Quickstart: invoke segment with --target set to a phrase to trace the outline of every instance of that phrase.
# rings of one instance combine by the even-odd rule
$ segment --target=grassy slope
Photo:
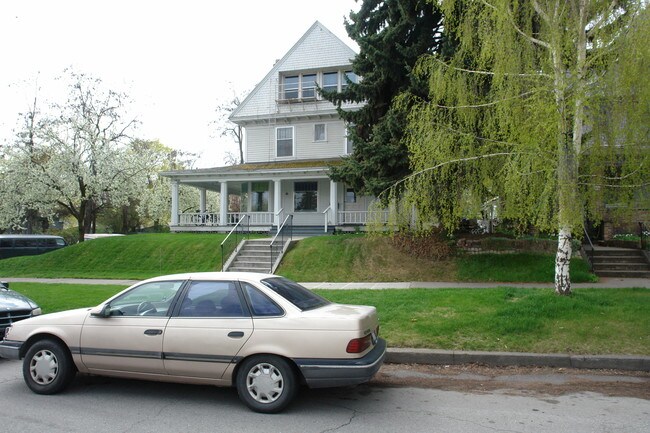
[[[101,238],[68,247],[38,256],[22,257],[0,260],[0,275],[7,277],[66,277],[89,278],[123,278],[142,279],[163,274],[193,271],[215,271],[221,269],[221,255],[220,244],[225,236],[218,234],[142,234],[133,236]]]
[[[277,273],[298,281],[309,282],[327,281],[332,282],[361,281],[485,281],[508,282],[554,282],[554,256],[538,254],[492,254],[470,255],[438,261],[417,258],[401,252],[393,247],[387,237],[368,237],[357,235],[338,235],[334,236],[309,238],[302,241],[286,255]],[[595,281],[596,277],[590,273],[586,262],[580,259],[572,259],[571,282],[582,282]]]
[[[361,235],[339,235],[308,238],[301,241],[287,254],[277,272],[297,281],[320,281],[337,282],[360,281],[477,281],[530,282],[553,282],[553,257],[533,254],[501,255],[475,255],[436,261],[413,257],[394,248],[387,237],[368,237]],[[213,271],[221,269],[221,255],[220,244],[225,235],[213,234],[143,234],[123,237],[100,238],[38,256],[0,260],[0,277],[56,277],[142,279],[163,274],[196,271]],[[582,260],[573,260],[571,274],[573,283],[595,280]]]

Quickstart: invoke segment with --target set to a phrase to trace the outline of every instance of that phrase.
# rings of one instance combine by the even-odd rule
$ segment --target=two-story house
[[[332,181],[328,176],[329,167],[351,153],[353,144],[346,138],[346,126],[339,116],[333,104],[321,98],[318,89],[340,90],[357,78],[351,70],[351,60],[356,53],[320,23],[316,21],[293,47],[279,60],[230,116],[230,120],[242,126],[245,131],[245,164],[232,166],[167,172],[161,173],[172,180],[172,208],[171,231],[227,231],[244,215],[250,215],[250,225],[257,230],[269,230],[280,225],[288,215],[293,215],[293,226],[322,227],[326,230],[337,226],[364,225],[370,218],[369,206],[373,198],[360,196],[346,185]],[[191,186],[198,190],[196,207],[200,212],[180,213],[178,206],[178,188],[180,184]],[[220,193],[220,213],[206,213],[206,193],[209,189]],[[231,194],[239,196],[239,209],[233,211],[228,208]],[[359,104],[349,104],[343,109],[352,110],[360,108]],[[385,218],[385,214],[373,212],[372,218]]]

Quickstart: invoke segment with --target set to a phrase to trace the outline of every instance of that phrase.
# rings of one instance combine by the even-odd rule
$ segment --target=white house
[[[356,81],[350,65],[356,53],[320,23],[316,21],[296,44],[283,56],[230,116],[231,120],[245,129],[245,163],[234,166],[165,172],[160,174],[172,179],[172,208],[171,231],[228,231],[245,215],[250,216],[250,224],[257,230],[270,230],[273,226],[278,227],[291,214],[294,226],[321,227],[325,230],[338,226],[363,225],[369,220],[368,208],[373,198],[360,196],[344,184],[333,182],[328,176],[330,166],[338,163],[342,157],[352,152],[352,144],[346,139],[346,129],[333,104],[320,97],[317,86],[325,90],[341,90],[349,80]],[[178,188],[181,184],[198,188],[197,213],[180,213],[178,205]],[[220,213],[206,213],[205,198],[208,190],[220,192]],[[240,208],[235,211],[228,209],[230,195],[240,196]],[[359,109],[359,104],[349,104],[341,107],[350,110]],[[386,218],[383,213],[372,217]]]

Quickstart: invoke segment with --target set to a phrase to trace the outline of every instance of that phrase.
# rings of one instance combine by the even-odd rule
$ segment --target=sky
[[[66,68],[101,79],[105,87],[128,94],[133,103],[128,109],[128,116],[137,118],[141,124],[135,134],[140,139],[157,140],[167,146],[201,155],[194,167],[201,168],[224,165],[225,150],[237,153],[237,146],[232,140],[221,136],[210,123],[217,118],[216,107],[236,96],[250,91],[317,20],[357,52],[359,47],[345,34],[344,19],[352,10],[357,11],[361,5],[354,0],[113,0],[12,0],[0,2],[0,42],[2,61],[0,69],[0,145],[13,142],[20,113],[27,111],[37,94],[39,100],[64,102],[65,95],[55,78],[64,74]]]

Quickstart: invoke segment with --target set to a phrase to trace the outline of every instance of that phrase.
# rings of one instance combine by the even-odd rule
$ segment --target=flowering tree
[[[77,220],[79,241],[83,241],[84,234],[92,231],[98,214],[105,206],[120,206],[139,193],[139,185],[146,185],[148,174],[159,165],[156,153],[133,148],[131,134],[137,122],[133,119],[125,120],[123,112],[127,101],[126,94],[104,89],[100,81],[71,71],[67,100],[63,103],[55,103],[44,113],[39,112],[35,107],[24,116],[28,121],[15,144],[7,152],[6,172],[16,175],[17,185],[22,185],[24,194],[14,199],[24,207],[34,206],[42,212],[51,212],[57,206],[62,207]]]

